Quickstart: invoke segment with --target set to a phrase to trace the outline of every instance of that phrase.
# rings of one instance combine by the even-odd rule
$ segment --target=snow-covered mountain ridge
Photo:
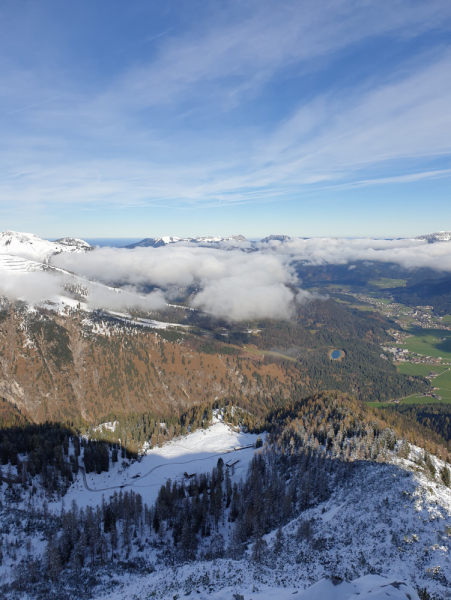
[[[445,232],[447,231],[442,231],[434,233],[420,236],[418,236],[414,239],[421,241],[425,241],[429,243],[429,244],[439,242],[447,242],[451,241],[451,231]]]
[[[77,238],[69,237],[58,239],[53,242],[54,243],[75,248],[78,248],[83,251],[90,251],[94,249],[89,243],[81,239]]]
[[[63,238],[54,242],[43,239],[31,233],[25,233],[10,231],[5,231],[0,233],[0,255],[4,254],[16,256],[33,260],[37,262],[48,263],[49,259],[54,255],[63,252],[85,252],[93,249],[88,243],[78,239],[72,238]]]
[[[169,236],[165,236],[154,238],[146,238],[136,243],[125,246],[125,248],[130,249],[141,247],[151,247],[156,248],[171,244],[186,242],[197,244],[217,244],[221,242],[235,242],[239,243],[247,241],[245,237],[241,235],[233,235],[226,238],[219,236],[190,237],[184,238]]]

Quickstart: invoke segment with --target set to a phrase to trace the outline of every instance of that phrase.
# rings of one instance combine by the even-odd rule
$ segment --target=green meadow
[[[381,278],[377,280],[368,281],[369,284],[374,286],[383,288],[404,287],[408,280],[400,279]]]
[[[443,365],[435,365],[402,363],[397,366],[398,371],[407,375],[422,376],[426,376],[431,372],[436,372],[440,374],[431,380],[431,387],[438,388],[433,392],[442,398],[439,401],[429,396],[424,396],[420,394],[416,394],[400,399],[400,404],[412,404],[451,403],[451,367]],[[391,403],[371,402],[370,405],[376,407],[381,407]]]
[[[430,372],[444,373],[449,367],[445,365],[421,364],[403,363],[399,363],[397,367],[398,372],[409,375],[420,376],[426,377]]]
[[[373,298],[378,302],[382,304],[387,305],[391,303],[391,300],[384,298],[382,298],[378,297],[377,293],[374,293],[370,295]]]
[[[432,380],[432,385],[439,389],[435,392],[441,397],[443,401],[448,403],[451,402],[451,370],[443,372],[443,373]]]
[[[438,357],[451,361],[451,331],[436,329],[410,329],[406,331],[414,336],[407,339],[405,344],[398,345],[399,347],[406,348],[412,352],[427,356]],[[432,365],[430,370],[433,370]]]

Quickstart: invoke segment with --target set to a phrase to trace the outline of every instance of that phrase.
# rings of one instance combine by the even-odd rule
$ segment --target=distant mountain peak
[[[451,242],[451,231],[441,231],[434,233],[415,237],[414,240],[425,241],[429,243],[444,242]]]
[[[88,243],[82,240],[74,238],[65,238],[55,241],[50,241],[39,237],[31,233],[25,233],[8,230],[0,233],[0,255],[14,255],[43,263],[47,263],[51,256],[63,252],[82,252],[94,249]]]
[[[233,241],[242,242],[246,242],[247,240],[243,235],[239,234],[237,235],[233,235],[227,238],[224,238],[225,241]]]
[[[197,244],[215,244],[226,241],[244,242],[248,241],[243,235],[237,234],[239,235],[232,235],[226,238],[219,236],[203,236],[182,238],[170,236],[165,236],[154,238],[146,238],[138,242],[125,246],[128,249],[133,249],[139,247],[151,247],[156,248],[167,245],[182,242],[189,242]]]
[[[263,243],[268,243],[272,241],[278,241],[283,242],[287,241],[292,238],[289,237],[291,236],[283,235],[274,235],[272,234],[260,240]]]
[[[89,251],[94,249],[94,247],[92,246],[87,242],[83,240],[78,238],[69,237],[66,237],[55,240],[54,243],[61,244],[67,246],[72,246],[81,248],[85,249]]]

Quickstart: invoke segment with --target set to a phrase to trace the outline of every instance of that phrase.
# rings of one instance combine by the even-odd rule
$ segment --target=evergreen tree
[[[440,476],[443,483],[446,487],[450,487],[451,481],[450,469],[445,465],[444,465],[440,472]]]
[[[267,545],[266,540],[263,539],[263,531],[260,525],[257,526],[254,538],[254,543],[252,551],[252,560],[257,563],[262,563],[266,557]]]
[[[284,538],[281,525],[279,526],[277,531],[275,540],[274,545],[274,553],[277,557],[280,554],[283,548]]]

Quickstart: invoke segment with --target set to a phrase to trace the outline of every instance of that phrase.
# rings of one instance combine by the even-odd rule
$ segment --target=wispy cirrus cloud
[[[362,4],[353,0],[318,2],[256,3],[231,5],[228,9],[202,10],[182,27],[165,26],[150,39],[154,50],[147,54],[128,54],[117,68],[111,67],[96,80],[95,72],[73,74],[70,62],[53,71],[40,65],[26,68],[14,55],[12,45],[3,47],[12,54],[5,68],[5,83],[0,99],[3,120],[0,150],[3,172],[0,178],[0,203],[33,204],[46,210],[63,205],[84,207],[183,206],[244,203],[302,197],[313,189],[325,191],[334,186],[360,187],[448,176],[451,147],[451,84],[448,76],[451,54],[445,41],[416,46],[410,41],[450,30],[451,10],[445,2],[414,3],[406,0]],[[369,72],[359,54],[371,40],[374,53],[382,52],[385,41],[408,49],[382,65],[368,57]],[[287,86],[289,103],[279,91]],[[355,78],[350,76],[354,67],[362,74]]]

